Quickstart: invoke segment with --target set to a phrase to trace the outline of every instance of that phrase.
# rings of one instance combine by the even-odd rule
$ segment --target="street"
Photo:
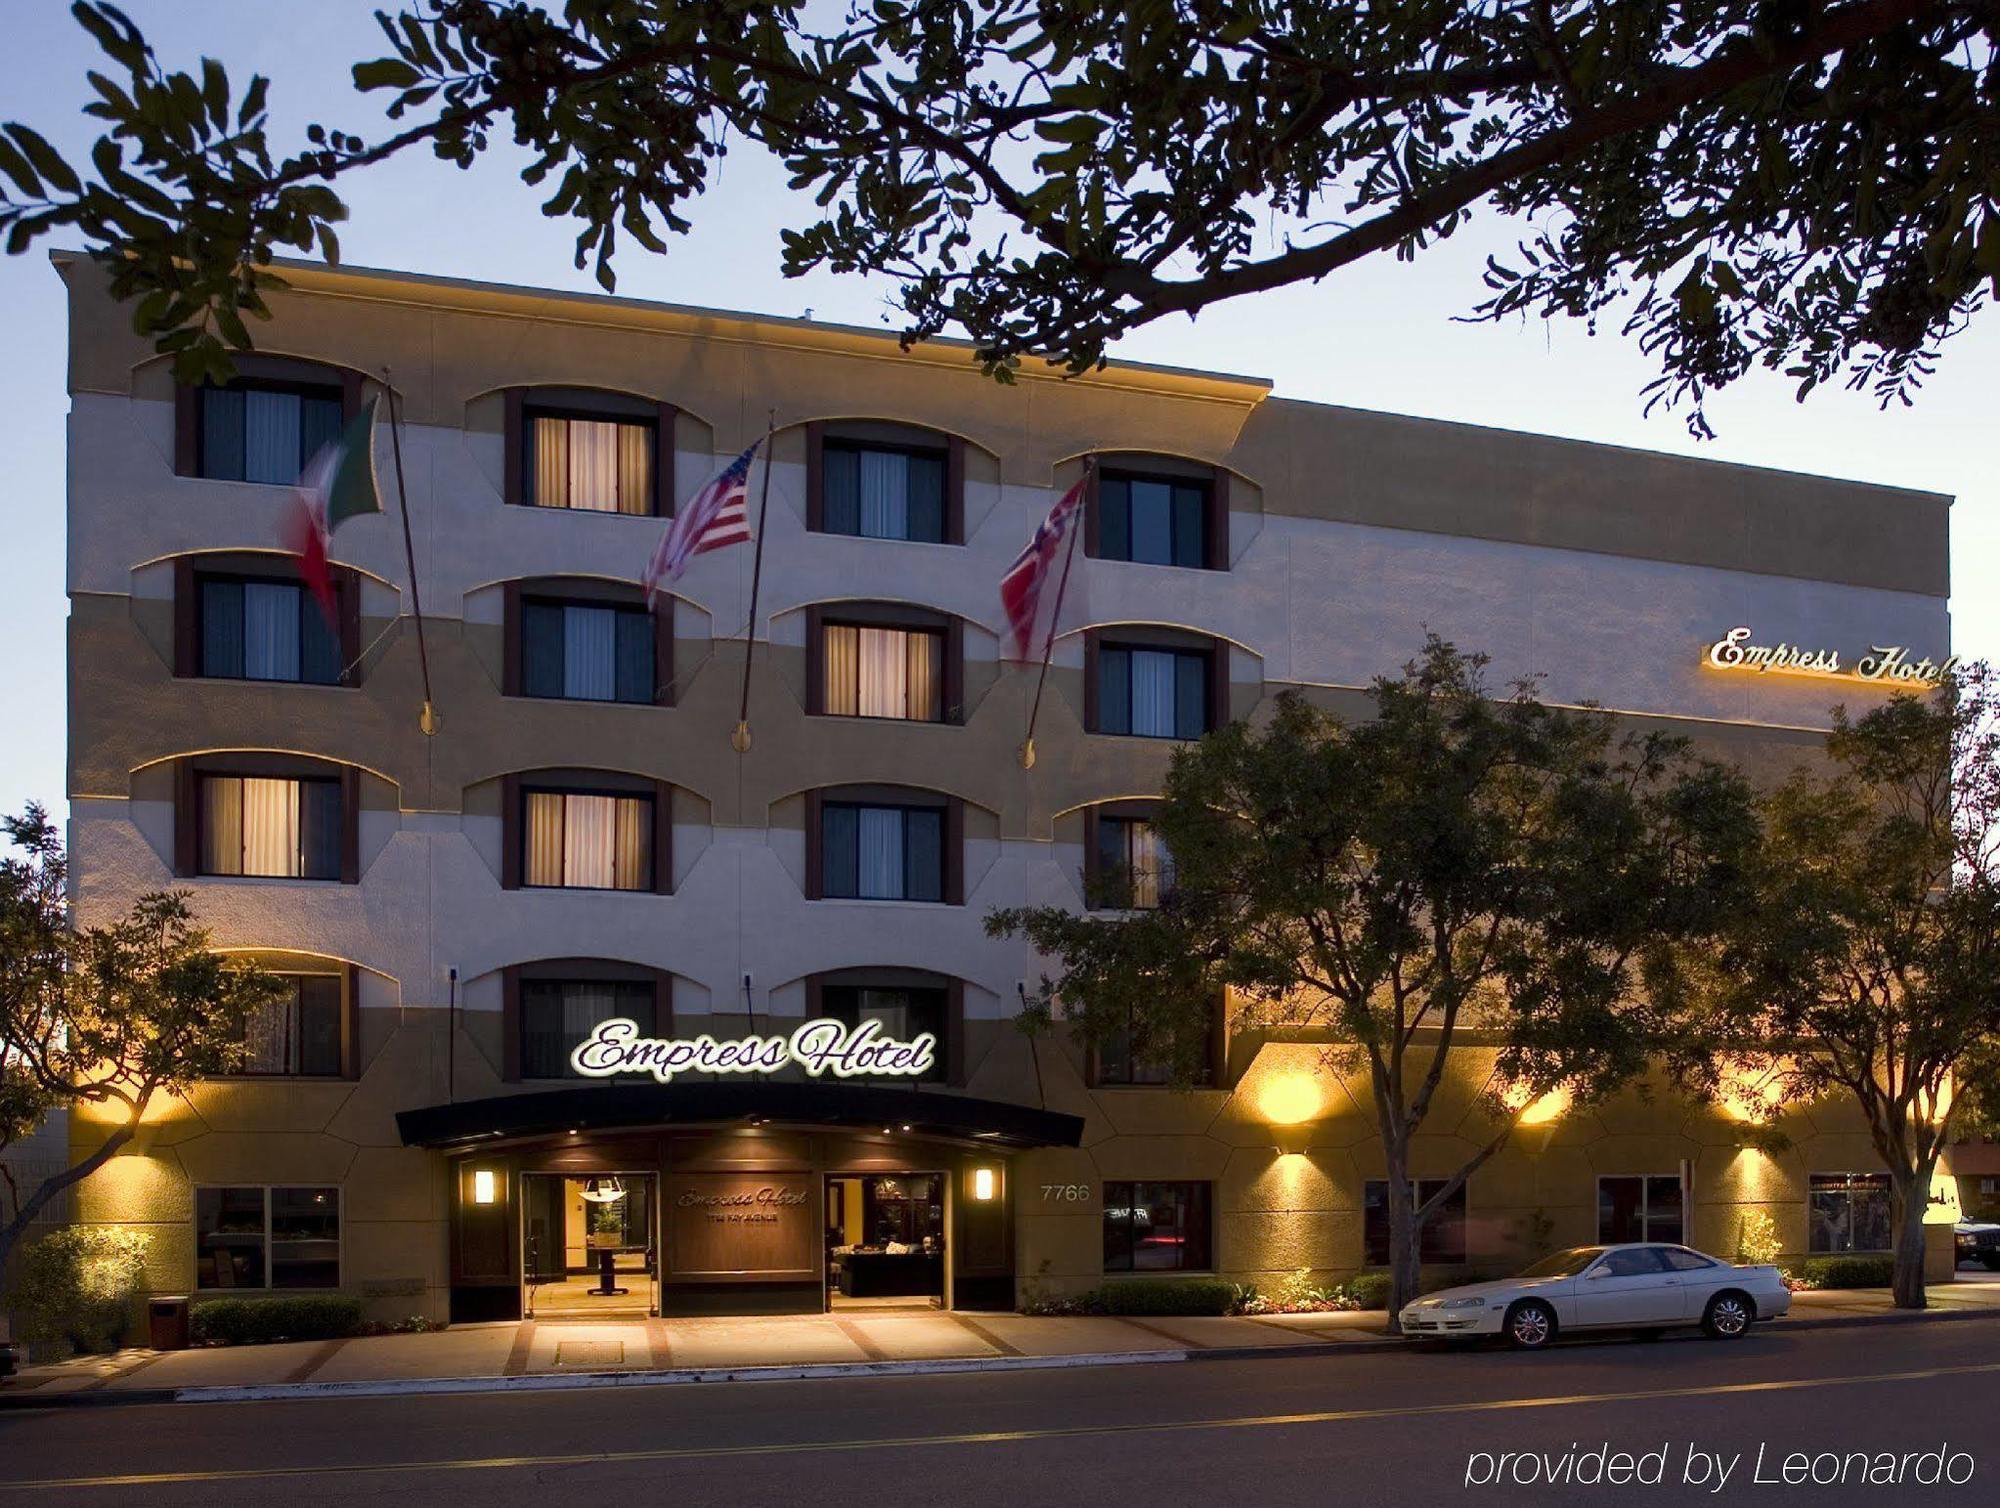
[[[1732,1346],[1699,1339],[1569,1344],[1530,1358],[1497,1351],[1433,1353],[1359,1343],[1330,1356],[958,1375],[218,1405],[143,1406],[0,1413],[0,1500],[22,1503],[188,1505],[423,1503],[429,1508],[601,1502],[848,1505],[1077,1503],[1432,1504],[1448,1498],[1496,1503],[1597,1503],[1639,1492],[1647,1503],[1714,1501],[1992,1501],[2000,1470],[2000,1325],[1978,1322],[1761,1332]],[[1621,1486],[1514,1486],[1522,1473],[1612,1470],[1625,1451],[1635,1474]],[[1785,1486],[1785,1458],[1796,1451],[1823,1482]],[[1929,1481],[1942,1448],[1960,1485]],[[1871,1469],[1897,1485],[1864,1485]]]

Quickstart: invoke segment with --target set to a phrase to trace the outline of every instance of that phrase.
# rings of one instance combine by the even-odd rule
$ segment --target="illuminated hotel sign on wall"
[[[919,1076],[931,1070],[936,1056],[936,1036],[926,1032],[907,1042],[887,1036],[876,1021],[864,1021],[853,1027],[831,1017],[809,1020],[786,1037],[753,1035],[724,1041],[705,1035],[690,1039],[643,1038],[632,1019],[614,1018],[599,1023],[591,1035],[576,1047],[570,1060],[578,1073],[591,1077],[648,1072],[663,1084],[682,1072],[713,1074],[770,1074],[797,1063],[811,1076]]]
[[[1739,625],[1708,647],[1703,664],[1718,670],[1806,676],[1879,685],[1935,686],[1951,675],[1961,661],[1956,655],[1940,662],[1927,657],[1914,658],[1905,646],[1872,645],[1868,653],[1847,664],[1838,651],[1785,643],[1762,645],[1750,643],[1752,629]]]

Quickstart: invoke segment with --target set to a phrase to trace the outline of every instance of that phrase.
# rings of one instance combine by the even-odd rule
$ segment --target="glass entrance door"
[[[830,1175],[826,1178],[827,1293],[829,1310],[943,1306],[945,1241],[944,1175],[928,1171],[890,1174]]]
[[[524,1315],[541,1318],[634,1317],[658,1313],[659,1258],[656,1177],[653,1173],[530,1174],[522,1176]]]

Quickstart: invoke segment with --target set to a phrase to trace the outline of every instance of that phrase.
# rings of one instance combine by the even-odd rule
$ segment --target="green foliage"
[[[104,133],[77,166],[26,124],[0,127],[0,229],[13,253],[52,233],[83,240],[184,375],[220,374],[280,279],[263,264],[285,249],[338,259],[336,179],[413,148],[466,168],[497,141],[521,149],[544,214],[577,222],[576,261],[609,289],[620,236],[660,253],[733,144],[774,153],[802,193],[780,246],[786,272],[864,272],[899,284],[907,339],[963,329],[997,377],[1027,358],[1088,370],[1116,339],[1154,320],[1306,281],[1383,252],[1413,258],[1488,202],[1538,228],[1516,258],[1490,262],[1481,318],[1614,316],[1663,367],[1653,400],[1688,403],[1698,433],[1703,395],[1760,364],[1795,376],[1802,392],[1837,377],[1904,399],[1933,365],[1938,345],[2000,286],[2000,216],[1992,201],[2000,117],[1990,21],[1977,6],[1916,6],[1881,0],[1777,8],[1749,0],[1646,6],[1531,0],[1381,6],[1350,0],[1235,5],[1051,6],[1032,0],[808,6],[801,0],[571,0],[560,8],[496,0],[415,0],[378,16],[389,50],[353,66],[355,89],[381,98],[394,131],[372,140],[314,124],[290,151],[270,141],[265,79],[237,86],[219,60],[172,71],[111,4],[88,0],[73,9],[106,58],[87,109]]]
[[[1379,1271],[1365,1271],[1358,1274],[1345,1285],[1347,1293],[1353,1298],[1358,1309],[1366,1311],[1382,1311],[1389,1307],[1392,1288],[1391,1274]]]
[[[361,1301],[341,1295],[301,1295],[246,1298],[233,1297],[205,1299],[190,1306],[190,1336],[196,1344],[244,1345],[277,1342],[344,1338],[364,1333]]]
[[[1246,1296],[1241,1285],[1213,1279],[1133,1278],[1104,1283],[1085,1300],[1083,1312],[1125,1316],[1169,1316],[1224,1315],[1236,1312]]]
[[[1774,1265],[1783,1250],[1775,1222],[1766,1211],[1751,1209],[1740,1215],[1734,1261],[1747,1265]]]
[[[1876,1289],[1892,1287],[1894,1279],[1894,1258],[1888,1254],[1876,1255],[1840,1255],[1807,1257],[1798,1264],[1800,1286],[1807,1289]]]
[[[115,1350],[127,1332],[151,1236],[110,1226],[74,1225],[55,1230],[25,1247],[19,1255],[18,1274],[8,1297],[18,1316],[22,1337],[31,1340],[65,1340],[80,1353]]]

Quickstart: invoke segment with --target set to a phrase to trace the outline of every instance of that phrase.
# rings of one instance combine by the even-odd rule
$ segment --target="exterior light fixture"
[[[988,1167],[979,1167],[972,1170],[971,1195],[974,1200],[980,1202],[990,1202],[995,1198],[997,1190],[997,1175],[995,1169]]]
[[[478,1169],[473,1171],[472,1194],[472,1202],[477,1205],[490,1205],[496,1202],[497,1190],[495,1173],[489,1169]]]

